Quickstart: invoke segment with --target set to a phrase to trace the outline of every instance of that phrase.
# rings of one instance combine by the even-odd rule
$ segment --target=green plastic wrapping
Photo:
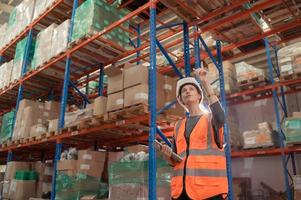
[[[17,44],[14,59],[14,68],[22,68],[22,64],[25,52],[27,40],[27,37],[26,37],[20,41]],[[32,40],[31,45],[29,50],[29,54],[27,59],[28,59],[27,71],[29,71],[31,68],[31,64],[33,57],[35,48],[35,44],[36,44],[35,40]],[[18,77],[21,75],[19,74],[16,76]],[[20,70],[16,70],[19,72],[20,72]]]
[[[56,200],[80,200],[81,197],[85,195],[97,195],[99,196],[104,193],[103,189],[101,189],[101,183],[100,178],[98,178],[90,176],[80,173],[78,173],[74,176],[70,176],[62,172],[59,172],[57,176],[56,185]]]
[[[103,30],[104,28],[109,26],[109,25],[125,16],[128,12],[124,10],[118,10],[116,5],[111,5],[107,4],[104,0],[86,0],[82,5],[77,8],[74,21],[74,25],[72,37],[72,41],[76,41],[86,35],[90,35]],[[121,46],[126,47],[128,44],[129,38],[129,34],[125,31],[120,28],[116,28],[111,31],[105,35],[106,38],[112,41]],[[128,24],[126,25],[124,24],[122,25],[128,28]]]
[[[283,128],[286,138],[286,143],[292,143],[301,142],[301,118],[286,118],[284,122],[284,126]]]
[[[15,6],[10,14],[8,21],[8,27],[14,26],[16,23],[17,10],[17,6],[16,8]]]
[[[126,183],[135,184],[147,184],[148,182],[148,161],[131,161],[129,162],[116,162],[111,164],[109,168],[109,185],[111,186],[117,184],[128,184]],[[157,172],[156,177],[157,181],[157,185],[163,185],[170,184],[171,181],[172,169],[168,164],[166,160],[161,159],[157,159]]]
[[[2,143],[4,141],[9,140],[7,139],[11,138],[13,129],[13,123],[15,112],[14,110],[10,112],[3,115],[2,122],[1,132],[0,137],[0,142]]]

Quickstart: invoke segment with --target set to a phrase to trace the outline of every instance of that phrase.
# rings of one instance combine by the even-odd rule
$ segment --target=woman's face
[[[199,93],[197,89],[194,85],[188,84],[181,89],[181,99],[184,105],[190,105],[199,104],[201,99],[201,95]]]

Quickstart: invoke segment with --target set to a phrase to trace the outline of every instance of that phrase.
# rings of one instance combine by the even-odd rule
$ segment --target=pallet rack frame
[[[150,186],[149,199],[156,199],[155,182],[154,175],[156,163],[155,162],[155,152],[153,146],[153,142],[157,132],[167,141],[166,139],[160,130],[156,125],[156,100],[155,95],[156,73],[156,46],[158,46],[162,52],[166,52],[165,48],[160,48],[160,44],[159,40],[155,40],[156,36],[156,3],[160,2],[156,0],[150,0],[149,4],[145,4],[144,7],[133,12],[128,16],[133,16],[137,14],[142,10],[149,6],[150,10],[150,55],[151,59],[150,74],[150,78],[151,82],[150,87],[150,94],[152,98],[150,98],[151,127],[149,136],[150,150]],[[217,41],[217,50],[212,55],[203,43],[201,38],[194,40],[195,52],[195,57],[193,61],[190,57],[188,25],[184,22],[183,27],[184,31],[183,35],[184,45],[184,60],[183,65],[179,64],[179,67],[185,66],[185,75],[188,76],[191,70],[190,65],[191,61],[195,63],[196,67],[201,67],[199,55],[205,56],[207,55],[200,52],[198,41],[200,40],[206,51],[219,70],[221,84],[221,97],[223,106],[226,111],[226,97],[224,93],[222,65],[221,53],[227,50],[258,40],[271,34],[295,27],[301,24],[300,20],[292,24],[285,25],[267,32],[259,36],[251,38],[246,41],[220,48],[220,41]],[[69,81],[69,70],[71,63],[71,54],[81,47],[79,46],[59,57],[58,60],[66,56],[67,58],[65,72],[64,85],[62,95],[62,102],[60,120],[60,128],[62,128],[64,124],[64,115],[66,106]],[[277,3],[277,0],[270,0],[265,4],[259,5],[242,14],[230,17],[226,20],[229,20],[244,16],[268,6],[272,3]],[[32,38],[32,27],[39,22],[36,20],[13,41],[12,44],[21,38],[27,32],[29,32],[27,46],[25,55],[28,55],[28,50],[31,38]],[[137,54],[137,64],[143,56],[140,55],[140,51],[146,46],[141,45],[140,37],[140,28],[137,28],[138,35],[137,40],[137,45],[135,50],[130,52],[130,54],[135,53]],[[16,109],[17,108],[22,97],[23,86],[22,83],[30,77],[22,77],[22,81],[20,81],[14,86],[19,85]],[[55,163],[59,158],[62,147],[61,138],[55,138],[56,144]],[[98,92],[100,97],[103,93],[103,65],[100,65],[100,71],[99,82],[100,88]],[[280,83],[276,84],[272,83],[272,85],[267,86],[268,89],[273,89],[273,99],[277,98],[276,88],[283,86],[287,83]],[[72,12],[71,27],[73,27],[75,10],[77,6],[77,0],[74,0]],[[242,1],[223,8],[227,11],[236,7],[247,1]],[[98,36],[102,35],[122,23],[121,21],[115,23],[106,30],[101,32]],[[214,17],[223,12],[220,10],[211,14],[201,20],[206,20]],[[12,149],[8,149],[7,161],[11,161],[13,156]],[[22,76],[26,72],[26,60],[28,59],[23,59],[22,68]],[[50,11],[63,1],[59,0],[51,9],[44,13],[42,17],[47,15]],[[10,45],[1,51],[0,61],[4,61],[3,52],[8,49]],[[166,57],[173,68],[177,69],[171,58],[169,60],[167,52]],[[227,140],[228,136],[228,128],[225,124],[225,129],[226,143],[228,144]],[[231,157],[231,151],[226,148],[227,158]],[[97,36],[84,42],[81,46],[85,45],[97,37]],[[69,42],[71,37],[73,28],[70,28],[69,35]],[[166,28],[180,24],[172,24],[161,28]],[[55,177],[54,175],[52,187],[55,189]],[[213,55],[217,55],[218,61],[214,61]],[[55,190],[52,191],[52,199],[54,199],[55,194]],[[228,173],[228,180],[232,179],[231,174]],[[39,69],[33,76],[44,69]],[[282,99],[284,95],[281,88]],[[281,150],[282,157],[285,152]],[[271,64],[269,60],[269,70],[271,66]],[[215,25],[207,28],[209,30]],[[292,199],[291,198],[288,193],[288,199]],[[279,113],[275,115],[279,117]],[[132,120],[128,120],[130,124]],[[293,158],[293,154],[291,154],[292,160]],[[196,33],[201,33],[196,30]],[[292,152],[297,150],[293,149]],[[286,170],[284,172],[286,175]]]

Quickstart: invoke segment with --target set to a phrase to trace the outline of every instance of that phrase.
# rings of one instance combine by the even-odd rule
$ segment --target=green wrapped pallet
[[[22,64],[25,52],[27,40],[27,37],[26,37],[20,41],[17,44],[14,59],[14,67],[22,67]],[[35,40],[32,40],[31,45],[29,50],[29,54],[27,58],[28,60],[27,72],[28,71],[30,71],[31,67],[31,62],[33,58],[35,47]]]
[[[86,35],[91,35],[97,32],[101,31],[106,27],[125,16],[127,13],[126,11],[117,9],[116,5],[112,5],[108,4],[103,0],[87,0],[80,6],[76,10],[74,21],[74,25],[72,37],[72,41],[76,41]],[[123,47],[124,47],[128,44],[129,34],[118,27],[114,29],[104,36]],[[128,24],[123,26],[128,28]]]
[[[134,184],[144,184],[148,183],[148,161],[132,161],[128,162],[116,162],[111,164],[109,168],[109,185],[111,186],[117,184],[133,183]],[[157,185],[165,185],[170,183],[171,179],[172,168],[168,165],[167,161],[162,159],[157,159],[157,173],[156,177],[157,181]]]
[[[78,173],[74,176],[70,176],[62,172],[60,172],[57,177],[56,184],[56,192],[57,190],[56,199],[59,200],[80,200],[81,197],[87,195],[97,195],[99,196],[103,192],[100,187],[100,182],[101,184],[100,178],[90,176],[80,173]]]
[[[284,133],[286,137],[286,143],[300,143],[301,141],[301,118],[286,118],[284,122],[284,128],[283,126]]]
[[[0,141],[1,143],[9,139],[10,137],[11,139],[13,128],[13,124],[15,112],[14,110],[12,111],[7,113],[3,115],[2,122],[1,132],[0,137]]]

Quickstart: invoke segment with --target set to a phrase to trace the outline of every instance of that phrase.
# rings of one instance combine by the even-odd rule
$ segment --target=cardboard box
[[[79,150],[78,153],[78,160],[90,160],[104,162],[106,157],[106,152],[95,151],[87,150]]]
[[[9,192],[10,186],[11,181],[4,181],[3,184],[2,196],[3,198],[7,198],[8,200],[9,196]]]
[[[38,124],[31,126],[30,133],[30,137],[36,137],[41,135],[42,134],[47,133],[47,126],[42,124]]]
[[[128,88],[139,84],[148,84],[148,68],[147,66],[139,65],[135,65],[137,66],[133,66],[126,69],[125,68],[123,72],[124,76],[124,88]]]
[[[123,75],[122,71],[119,67],[113,66],[111,66],[107,68],[106,67],[104,71],[105,73],[108,77],[108,84],[107,93],[108,95],[114,93],[118,92],[123,90]]]
[[[93,106],[93,115],[98,116],[98,115],[102,115],[106,113],[107,101],[107,97],[101,96],[97,97],[94,101]]]
[[[58,128],[58,119],[54,119],[52,120],[48,120],[48,132],[57,132]]]
[[[23,200],[28,199],[31,197],[35,196],[36,192],[36,181],[28,180],[12,180],[9,191],[9,199],[16,200]]]
[[[52,184],[50,180],[50,182],[39,181],[37,182],[36,191],[36,197],[42,197],[43,194],[46,193],[50,192],[52,188]]]
[[[141,84],[139,85],[125,89],[124,100],[124,107],[130,106],[141,103],[148,104],[148,96],[149,88],[148,84]],[[163,107],[164,105],[164,93],[161,88],[161,90],[157,90],[157,109],[159,109]]]
[[[16,171],[23,170],[30,170],[31,168],[31,163],[29,162],[22,162],[16,161],[12,161],[7,163],[7,169],[5,175],[5,180],[11,180],[15,178],[15,175]]]
[[[176,86],[178,79],[177,77],[164,76],[164,83],[163,87],[165,95],[165,102],[170,102],[176,99]]]
[[[103,162],[99,161],[89,160],[78,160],[77,163],[77,172],[85,174],[89,176],[96,177],[101,177],[103,172],[104,166],[104,160]]]
[[[52,101],[46,101],[45,104],[45,110],[52,111],[50,112],[60,113],[60,102]]]
[[[292,116],[295,118],[301,118],[301,112],[293,112]]]
[[[44,163],[40,162],[36,162],[33,164],[33,168],[36,172],[37,171],[39,178],[40,181],[49,182],[53,181],[52,180],[53,170],[54,172],[53,164],[51,163]]]
[[[102,152],[86,150],[80,150],[78,152],[77,171],[84,174],[95,177],[101,177],[103,170],[106,157],[106,152]]]
[[[108,95],[107,104],[107,109],[106,107],[107,112],[123,108],[124,106],[124,91],[122,91],[120,92]]]
[[[76,165],[77,161],[75,160],[60,160],[57,164],[57,170],[60,171],[76,171]]]

